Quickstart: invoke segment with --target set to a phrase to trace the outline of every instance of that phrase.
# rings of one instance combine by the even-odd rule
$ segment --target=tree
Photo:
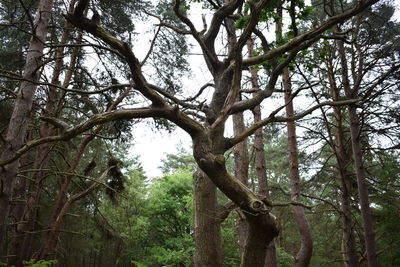
[[[266,50],[254,57],[242,59],[242,50],[251,35],[262,22],[263,11],[276,8],[276,2],[264,1],[255,2],[232,1],[224,3],[207,1],[213,11],[209,28],[205,19],[203,31],[197,31],[195,26],[188,16],[187,10],[189,6],[179,1],[175,2],[173,9],[174,16],[181,21],[176,23],[165,18],[160,13],[160,26],[181,35],[191,36],[201,50],[213,81],[214,92],[211,100],[206,104],[197,99],[204,89],[199,89],[195,97],[180,97],[174,89],[163,84],[155,85],[142,69],[145,62],[140,62],[127,40],[108,31],[105,23],[110,17],[105,14],[106,20],[97,21],[96,3],[89,5],[87,0],[82,0],[77,3],[74,12],[66,15],[67,20],[76,27],[92,35],[96,40],[100,40],[108,46],[100,48],[110,50],[126,63],[129,69],[128,81],[136,93],[146,100],[143,106],[103,112],[93,107],[93,117],[79,124],[66,128],[58,135],[33,140],[17,151],[2,160],[0,164],[5,165],[15,160],[24,152],[42,143],[49,142],[66,141],[89,130],[94,126],[117,120],[128,119],[156,118],[161,122],[166,120],[185,130],[191,136],[193,143],[193,155],[205,178],[211,184],[201,191],[202,195],[213,194],[213,185],[219,188],[243,213],[246,219],[248,228],[248,237],[244,249],[241,266],[264,266],[266,249],[270,241],[279,234],[275,218],[270,212],[271,203],[264,198],[259,196],[227,171],[224,154],[229,149],[241,142],[261,127],[269,123],[291,121],[301,118],[322,106],[356,103],[359,99],[323,102],[289,118],[277,115],[279,109],[260,121],[251,125],[243,131],[230,138],[224,137],[225,123],[230,115],[252,109],[270,96],[275,88],[280,73],[300,51],[310,46],[327,30],[336,24],[345,21],[376,2],[372,0],[360,1],[351,8],[292,38],[288,38],[284,43],[274,45],[267,43]],[[257,92],[253,97],[237,102],[241,87],[243,69],[277,60],[270,71],[266,88],[257,88]],[[223,24],[235,17],[244,25],[243,30],[238,31],[237,40],[227,52],[223,60],[218,57],[215,42]],[[208,266],[221,266],[220,257],[216,257],[215,262],[211,261]],[[93,15],[92,19],[88,19],[85,13],[87,7]],[[242,16],[243,8],[249,11],[248,16]],[[208,242],[204,238],[196,241],[202,244]],[[215,200],[210,207],[215,211]],[[202,265],[195,259],[195,266]],[[153,46],[150,46],[149,55],[153,50]],[[214,237],[219,234],[216,228]]]
[[[26,135],[35,92],[37,86],[35,83],[38,79],[40,72],[44,46],[46,39],[53,1],[43,1],[39,2],[38,10],[35,19],[31,26],[32,35],[29,46],[23,73],[23,79],[20,84],[13,111],[8,126],[5,140],[6,142],[4,148],[1,149],[1,154],[0,159],[3,160],[14,156],[21,147],[23,147]],[[0,252],[3,249],[6,242],[6,232],[10,207],[13,196],[14,186],[18,169],[18,160],[2,167],[0,171],[1,186],[0,203]]]

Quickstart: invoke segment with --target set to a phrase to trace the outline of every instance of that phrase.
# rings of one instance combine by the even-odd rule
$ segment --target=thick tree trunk
[[[194,228],[195,251],[194,256],[194,267],[214,267],[223,266],[223,252],[221,238],[219,211],[217,204],[217,191],[215,186],[205,173],[199,170],[194,173],[194,202],[195,207]]]
[[[360,136],[360,124],[355,105],[349,105],[348,109],[350,125],[351,142],[355,167],[358,189],[361,212],[363,223],[365,242],[368,264],[370,267],[374,267],[378,266],[375,241],[369,198],[368,189],[363,161]],[[351,88],[348,73],[346,54],[343,40],[338,40],[337,42],[342,70],[342,81],[345,93],[347,98],[352,99],[358,97],[358,88]]]
[[[20,250],[24,251],[23,246],[24,237],[25,233],[20,230],[19,226],[23,216],[24,211],[26,204],[25,200],[28,198],[29,194],[27,189],[31,186],[28,178],[23,175],[18,178],[17,183],[15,187],[14,194],[14,198],[15,202],[11,206],[10,213],[10,217],[15,218],[16,221],[13,226],[11,232],[11,241],[8,246],[9,250],[7,258],[7,263],[11,266],[15,265],[17,267],[22,266],[22,263],[18,264],[16,263],[20,253],[22,253]],[[21,167],[19,168],[19,172],[29,171],[27,169],[32,169],[33,153],[27,153],[22,156],[20,161]],[[32,140],[33,134],[33,129],[30,129],[28,135],[27,140]],[[36,113],[33,110],[32,115]],[[32,126],[29,128],[33,128]]]
[[[35,82],[38,80],[41,59],[46,38],[49,20],[51,16],[51,12],[53,0],[40,0],[38,10],[35,18],[34,25],[34,34],[30,41],[25,66],[23,72],[23,80],[20,85],[13,111],[7,131],[6,138],[7,144],[5,149],[2,153],[0,159],[3,160],[13,157],[18,149],[22,147],[26,134],[29,121],[29,114],[32,107],[34,94],[36,90],[37,86]],[[18,160],[0,168],[0,181],[1,185],[0,200],[0,251],[3,251],[6,240],[6,235],[7,221],[11,202],[13,197],[14,185],[18,168]]]
[[[246,214],[248,222],[248,238],[245,249],[244,253],[241,260],[241,267],[262,267],[266,265],[266,252],[270,243],[279,232],[270,227],[275,223],[273,217],[267,216],[262,215],[254,216],[250,214]]]
[[[247,219],[249,230],[248,236],[242,259],[242,266],[247,267],[264,266],[266,251],[269,242],[278,234],[278,230],[275,219],[269,212],[270,208],[264,201],[259,199],[251,190],[237,179],[229,174],[226,169],[224,156],[221,154],[211,153],[213,145],[211,141],[219,138],[210,138],[205,134],[200,134],[193,139],[194,146],[193,148],[195,158],[200,167],[220,190],[234,202],[243,212]],[[262,266],[257,264],[262,262]]]
[[[301,243],[300,248],[295,258],[295,265],[299,267],[302,266],[308,266],[312,255],[313,245],[310,226],[309,225],[303,207],[294,204],[292,208],[294,216],[301,238]],[[287,122],[289,158],[289,172],[291,184],[291,197],[292,201],[299,202],[301,201],[300,196],[300,179],[298,161],[298,154],[295,122]],[[283,85],[285,92],[285,101],[287,118],[294,115],[293,103],[290,98],[291,94],[291,83],[288,69],[286,67],[283,71]]]

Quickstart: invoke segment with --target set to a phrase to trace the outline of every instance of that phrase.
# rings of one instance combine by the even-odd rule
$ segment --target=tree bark
[[[20,85],[13,111],[7,131],[6,138],[7,145],[1,155],[0,159],[3,160],[10,158],[22,147],[26,134],[29,121],[29,114],[32,107],[34,94],[36,90],[37,86],[35,82],[39,79],[39,71],[50,18],[53,0],[41,0],[38,7],[38,11],[35,18],[33,35],[30,41],[26,61],[23,72],[23,80]],[[0,251],[3,251],[6,243],[6,230],[10,206],[13,196],[14,186],[19,164],[17,160],[0,168],[0,230]]]
[[[266,251],[269,242],[278,234],[278,230],[275,219],[269,212],[270,208],[264,201],[259,199],[251,190],[237,179],[229,174],[226,169],[224,156],[221,154],[211,153],[213,145],[211,141],[215,139],[204,134],[198,134],[193,139],[194,146],[193,150],[195,158],[200,167],[214,183],[226,195],[241,209],[247,220],[249,229],[248,237],[242,258],[242,267],[258,266],[264,266]],[[262,262],[262,265],[257,264]]]
[[[249,159],[248,152],[247,139],[246,139],[234,147],[235,176],[238,179],[246,186],[248,186]],[[245,246],[248,233],[248,228],[246,218],[243,214],[238,214],[237,218],[236,218],[238,229],[240,255],[242,255],[244,251]],[[233,115],[233,131],[235,135],[239,134],[245,130],[245,126],[244,122],[243,113],[238,113]]]
[[[263,196],[270,200],[270,196],[269,192],[268,181],[266,171],[266,164],[263,135],[263,128],[261,127],[255,131],[254,138],[255,164],[258,181],[258,193]],[[275,244],[275,239],[273,239],[268,246],[266,254],[265,267],[277,267],[276,251]],[[251,82],[252,88],[260,88],[258,80],[258,72],[256,68],[250,68]],[[260,105],[256,105],[253,109],[254,124],[262,120],[262,116],[261,109]],[[254,43],[253,39],[249,39],[247,43],[248,52],[250,57],[254,55]],[[254,98],[257,93],[253,93]]]
[[[212,181],[208,178],[206,174],[199,169],[194,174],[194,203],[195,207],[194,228],[194,238],[195,242],[194,265],[196,267],[203,267],[223,266],[223,260],[224,258],[221,237],[219,210],[217,206],[217,191],[215,186]]]
[[[17,234],[10,244],[9,255],[16,255],[13,257],[9,258],[9,265],[22,266],[22,261],[31,259],[32,251],[33,234],[38,211],[38,206],[42,189],[42,183],[46,176],[44,171],[34,172],[32,178],[33,182],[30,188],[26,204],[23,212],[19,218],[19,222],[16,227]],[[35,170],[46,169],[48,165],[49,154],[52,148],[51,144],[47,143],[39,146],[37,150],[34,166]],[[55,116],[58,108],[57,103],[59,99],[58,90],[55,86],[49,86],[49,89],[44,112],[44,116]],[[64,47],[60,46],[56,51],[55,56],[55,64],[52,76],[51,84],[58,84],[60,75],[63,67]],[[61,87],[67,88],[70,82],[75,65],[78,51],[79,48],[74,48],[71,57],[68,70]],[[42,121],[40,125],[40,133],[41,137],[48,137],[56,134],[56,129],[47,122]],[[62,45],[67,43],[69,33],[72,25],[66,21],[59,44]],[[72,12],[75,2],[74,0],[70,2],[69,12]],[[77,43],[83,37],[79,34]]]
[[[307,220],[303,207],[293,204],[292,209],[294,216],[301,238],[301,243],[300,248],[295,258],[295,265],[299,267],[308,266],[312,257],[313,244],[310,227]],[[291,200],[297,202],[301,202],[300,193],[300,179],[298,161],[298,153],[295,122],[287,122],[289,158],[289,172],[291,184]],[[294,115],[293,103],[291,97],[291,82],[288,68],[284,68],[282,77],[283,81],[283,87],[285,91],[285,101],[287,118]]]
[[[378,266],[375,241],[375,236],[373,228],[372,216],[371,214],[369,197],[365,171],[363,160],[360,136],[360,125],[357,113],[357,107],[354,105],[349,105],[348,109],[350,124],[351,143],[352,147],[358,189],[364,233],[368,264],[370,267],[374,267]],[[342,81],[344,90],[347,98],[352,99],[358,97],[358,88],[351,88],[350,83],[347,64],[346,54],[343,40],[338,40],[337,42],[342,72]]]
[[[333,107],[333,111],[336,127],[335,138],[331,146],[334,154],[337,160],[340,180],[341,200],[341,215],[343,227],[343,254],[344,266],[353,267],[359,266],[357,253],[357,249],[354,230],[355,224],[352,218],[351,203],[351,175],[347,169],[348,163],[351,159],[351,149],[345,146],[345,130],[343,124],[343,115],[340,107]],[[339,101],[339,89],[337,88],[334,76],[333,66],[329,61],[328,68],[328,78],[331,89],[332,100]],[[329,128],[329,123],[326,118],[329,135],[333,136]]]
[[[78,198],[71,197],[69,198],[67,197],[68,193],[68,189],[71,182],[75,175],[68,175],[64,180],[59,191],[56,202],[55,202],[49,222],[49,227],[47,232],[44,238],[38,253],[35,259],[48,259],[52,255],[53,255],[57,246],[60,230],[61,224],[67,212],[72,204],[77,200],[85,196],[84,194]],[[74,173],[79,164],[81,159],[88,144],[101,132],[104,127],[105,126],[101,125],[95,128],[93,134],[86,136],[82,141],[75,155],[73,162],[69,168],[68,173]],[[129,92],[130,88],[127,88],[120,94],[108,108],[107,111],[110,111],[116,108],[119,103],[126,97]]]

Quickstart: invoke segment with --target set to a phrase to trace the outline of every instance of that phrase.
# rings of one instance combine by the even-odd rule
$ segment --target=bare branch
[[[338,15],[330,17],[328,20],[318,27],[314,29],[299,35],[288,42],[281,46],[271,50],[263,55],[257,56],[243,60],[243,66],[249,66],[259,64],[263,62],[274,58],[285,53],[294,49],[299,45],[308,40],[310,40],[320,36],[323,32],[327,30],[336,24],[341,22],[357,14],[378,1],[379,0],[366,0],[358,2],[357,6]]]
[[[192,22],[185,16],[180,12],[180,7],[181,1],[179,0],[175,0],[174,11],[175,13],[181,21],[189,27],[192,35],[196,40],[202,49],[203,52],[209,62],[214,69],[220,63],[216,55],[216,53],[214,47],[212,46],[207,45],[205,41],[201,38],[198,32]]]
[[[196,135],[198,132],[203,130],[203,126],[191,119],[185,114],[177,109],[170,107],[166,108],[153,106],[151,107],[136,108],[115,110],[95,115],[94,117],[74,127],[70,127],[64,132],[59,135],[46,137],[27,142],[23,147],[16,152],[14,156],[8,159],[0,161],[0,166],[3,166],[14,161],[31,149],[39,145],[46,143],[60,141],[67,141],[89,130],[94,126],[103,124],[109,122],[123,119],[144,118],[159,117],[168,119],[176,124],[191,135]]]
[[[155,42],[161,29],[161,26],[159,26],[154,36],[154,37],[151,42],[150,47],[146,55],[140,64],[142,66],[143,66],[148,58],[152,52],[154,47]]]
[[[298,120],[310,114],[317,109],[323,106],[336,106],[356,104],[358,102],[362,99],[349,99],[351,100],[335,101],[326,101],[316,105],[302,112],[291,117],[273,116],[268,117],[252,125],[239,135],[234,137],[227,140],[227,144],[225,148],[226,150],[232,147],[236,144],[242,141],[247,137],[253,134],[257,129],[266,125],[270,123],[277,122],[285,122]]]

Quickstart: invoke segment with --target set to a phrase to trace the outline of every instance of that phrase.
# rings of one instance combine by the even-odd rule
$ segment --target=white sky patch
[[[178,128],[170,134],[165,131],[154,131],[147,125],[142,125],[134,128],[133,135],[134,144],[131,150],[132,156],[139,156],[139,159],[142,164],[144,170],[149,178],[161,177],[162,173],[159,168],[162,164],[161,160],[165,158],[166,154],[173,154],[178,152],[177,147],[180,146],[189,150],[191,146],[191,139],[189,135],[181,129]]]

